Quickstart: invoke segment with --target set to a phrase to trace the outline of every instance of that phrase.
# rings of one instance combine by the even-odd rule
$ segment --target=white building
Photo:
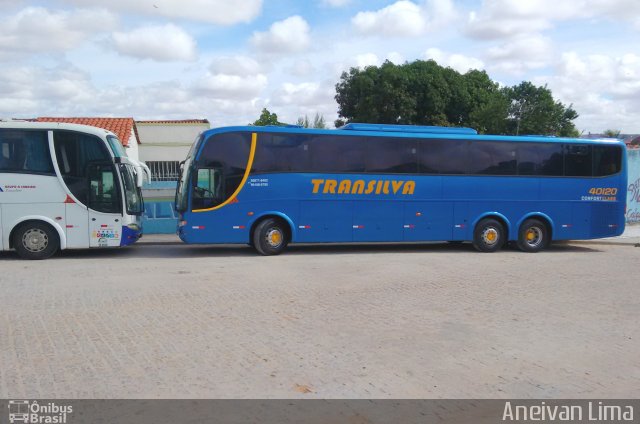
[[[209,129],[210,125],[208,120],[179,120],[173,121],[166,120],[162,121],[135,121],[135,128],[140,145],[139,154],[140,161],[145,162],[152,171],[152,181],[174,181],[178,180],[179,162],[185,159],[192,144],[198,135],[202,132]]]

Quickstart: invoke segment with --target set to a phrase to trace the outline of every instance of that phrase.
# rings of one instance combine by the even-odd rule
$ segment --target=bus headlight
[[[132,230],[138,232],[140,231],[140,227],[139,225],[135,223],[130,223],[132,224],[128,224],[127,227]]]

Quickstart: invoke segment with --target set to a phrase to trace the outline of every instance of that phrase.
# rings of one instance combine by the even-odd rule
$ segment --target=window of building
[[[151,172],[151,181],[177,181],[180,176],[180,165],[179,161],[146,161],[146,164],[149,168]]]

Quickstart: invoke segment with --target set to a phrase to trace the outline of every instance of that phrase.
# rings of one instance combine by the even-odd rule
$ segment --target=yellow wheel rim
[[[499,236],[498,230],[496,228],[492,227],[487,227],[482,233],[482,238],[484,242],[488,245],[494,245],[498,242]]]
[[[274,227],[267,231],[265,239],[266,241],[271,247],[276,248],[280,247],[283,243],[284,240],[283,233],[280,228]]]

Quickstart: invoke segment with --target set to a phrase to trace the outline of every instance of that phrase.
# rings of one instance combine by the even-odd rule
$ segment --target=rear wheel
[[[498,221],[490,218],[481,220],[476,226],[474,230],[473,245],[479,252],[494,252],[500,249],[504,245],[505,239],[505,233],[504,226]]]
[[[519,249],[525,252],[537,252],[543,249],[548,245],[549,239],[547,226],[542,222],[536,219],[529,219],[524,221],[519,230],[517,244]]]
[[[261,255],[278,255],[285,249],[288,243],[286,227],[281,221],[271,218],[267,218],[260,222],[255,228],[252,236],[253,246]]]
[[[14,232],[13,237],[13,245],[18,255],[24,259],[35,260],[47,259],[56,253],[59,249],[59,238],[57,233],[51,226],[41,222],[33,222],[22,223]]]

